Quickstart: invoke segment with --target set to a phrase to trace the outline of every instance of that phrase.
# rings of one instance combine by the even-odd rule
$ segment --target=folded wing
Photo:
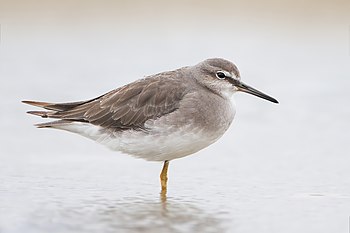
[[[61,103],[57,104],[31,101],[22,101],[25,103],[44,108],[51,111],[30,111],[28,113],[40,116],[46,118],[54,118],[62,120],[37,125],[40,127],[53,127],[53,125],[62,123],[66,124],[70,122],[85,122],[117,130],[136,129],[144,129],[145,122],[150,119],[156,119],[161,116],[172,112],[179,108],[180,101],[186,93],[186,89],[181,79],[176,78],[174,72],[167,72],[136,81],[91,100],[71,103]]]

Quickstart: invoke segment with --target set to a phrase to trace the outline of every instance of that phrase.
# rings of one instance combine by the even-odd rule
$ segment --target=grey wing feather
[[[116,130],[133,129],[144,129],[144,123],[150,119],[155,119],[161,116],[172,112],[179,108],[180,101],[186,93],[187,89],[182,79],[176,78],[174,72],[167,72],[140,80],[119,88],[92,100],[80,103],[71,108],[70,106],[65,110],[63,106],[59,106],[61,110],[54,112],[46,112],[45,117],[62,119],[62,120],[86,122],[104,127],[110,127]]]

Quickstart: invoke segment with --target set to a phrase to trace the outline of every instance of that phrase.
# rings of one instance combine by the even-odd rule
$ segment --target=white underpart
[[[151,161],[160,161],[171,160],[192,154],[208,146],[216,141],[224,134],[233,118],[236,110],[233,107],[227,116],[227,118],[222,120],[223,124],[217,124],[215,130],[209,131],[195,124],[190,120],[184,125],[180,127],[176,127],[171,124],[166,123],[166,119],[150,120],[146,122],[145,127],[150,129],[147,131],[126,130],[117,132],[118,131],[108,131],[100,127],[87,123],[75,122],[55,127],[60,129],[69,131],[84,136],[104,145],[113,150],[118,151]],[[233,93],[228,93],[226,94],[230,95]]]
[[[194,153],[208,146],[213,143],[222,136],[223,132],[209,134],[198,128],[193,128],[191,124],[185,126],[177,129],[171,126],[153,127],[150,133],[142,131],[127,130],[125,131],[112,133],[104,130],[99,126],[92,125],[87,123],[75,122],[71,124],[58,127],[64,130],[76,133],[91,139],[108,147],[113,150],[118,151],[151,161],[161,161],[170,160],[183,157]]]

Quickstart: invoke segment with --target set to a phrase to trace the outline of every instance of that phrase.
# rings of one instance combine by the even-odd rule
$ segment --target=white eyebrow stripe
[[[229,72],[224,70],[221,70],[217,71],[217,73],[220,72],[224,73],[226,77],[232,78],[232,74]]]

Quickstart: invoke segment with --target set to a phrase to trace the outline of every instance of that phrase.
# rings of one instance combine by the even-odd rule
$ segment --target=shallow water
[[[350,52],[348,3],[310,2],[302,6],[294,1],[278,5],[272,2],[248,4],[222,1],[221,14],[211,14],[214,7],[210,2],[203,4],[176,2],[169,5],[159,2],[154,6],[115,2],[104,5],[92,2],[76,4],[66,2],[51,4],[23,3],[19,5],[13,2],[1,3],[0,104],[0,233],[75,232],[295,232],[321,233],[349,231],[350,201],[349,137],[350,125],[349,93],[350,79]],[[217,143],[194,155],[171,162],[169,170],[169,189],[166,199],[159,194],[159,173],[163,164],[135,159],[107,149],[79,136],[59,131],[37,129],[31,125],[43,120],[24,113],[32,108],[19,103],[24,99],[55,101],[74,101],[91,98],[143,76],[196,63],[208,57],[224,57],[237,63],[244,81],[278,99],[280,104],[276,105],[242,93],[236,94],[237,112],[233,125]]]
[[[257,230],[264,232],[278,231],[291,232],[347,232],[350,201],[348,155],[342,152],[334,146],[335,142],[321,146],[316,144],[298,148],[294,142],[290,148],[276,144],[276,140],[264,139],[258,135],[242,134],[241,138],[230,132],[218,143],[196,155],[171,162],[169,173],[169,191],[166,201],[162,200],[159,191],[158,175],[162,164],[142,161],[111,152],[98,145],[74,135],[51,131],[41,131],[44,137],[37,142],[27,140],[32,144],[26,144],[22,154],[1,154],[1,177],[0,201],[1,213],[0,225],[2,232],[162,232],[253,232]],[[48,144],[46,140],[51,134],[59,139]],[[231,143],[231,137],[236,137],[235,141]],[[37,150],[42,146],[46,151]],[[271,142],[275,146],[265,146]],[[82,147],[74,148],[75,143]],[[253,141],[255,146],[248,145]],[[73,154],[70,150],[79,151]]]
[[[108,154],[103,157],[88,155],[62,155],[58,157],[49,154],[28,156],[20,161],[2,157],[1,173],[1,232],[218,232],[252,232],[258,230],[265,232],[277,231],[292,232],[301,231],[314,232],[347,231],[350,198],[347,165],[339,165],[332,171],[331,166],[321,162],[317,167],[309,163],[287,162],[267,157],[270,166],[266,166],[260,161],[250,161],[243,156],[236,159],[223,155],[216,161],[209,156],[198,156],[172,162],[170,172],[169,191],[166,199],[160,197],[157,175],[160,165],[126,158],[120,159]],[[329,174],[338,171],[340,174]]]

